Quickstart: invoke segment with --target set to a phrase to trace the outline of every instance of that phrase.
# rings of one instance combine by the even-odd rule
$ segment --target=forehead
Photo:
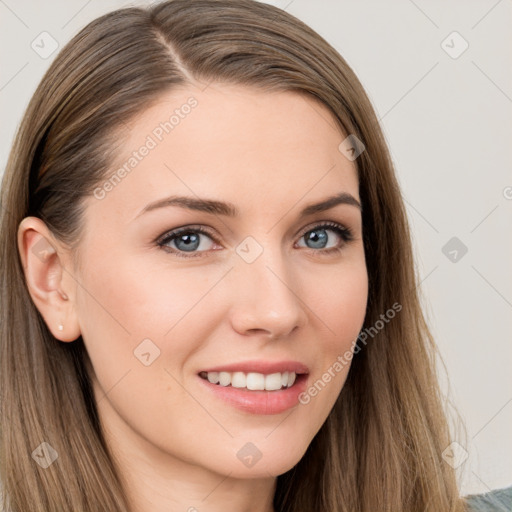
[[[243,86],[211,84],[203,90],[192,86],[175,90],[162,96],[150,107],[121,127],[118,154],[100,187],[105,190],[105,200],[91,202],[98,211],[114,208],[126,218],[132,219],[149,202],[174,193],[221,199],[239,205],[241,211],[254,212],[265,203],[269,212],[282,212],[289,203],[308,202],[339,192],[348,192],[358,199],[358,182],[355,164],[346,158],[338,148],[345,137],[330,111],[317,100],[296,92],[268,92]]]

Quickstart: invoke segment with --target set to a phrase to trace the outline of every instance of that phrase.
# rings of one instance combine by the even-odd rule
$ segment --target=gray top
[[[468,512],[512,512],[512,486],[494,490],[483,494],[469,495],[465,497],[468,507]]]

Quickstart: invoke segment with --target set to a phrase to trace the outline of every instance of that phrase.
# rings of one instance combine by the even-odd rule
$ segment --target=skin
[[[303,207],[344,191],[359,200],[356,166],[337,149],[345,137],[326,108],[315,100],[294,92],[266,92],[241,86],[212,84],[203,90],[193,85],[171,92],[130,122],[121,136],[121,152],[111,171],[117,170],[171,112],[193,96],[198,105],[115,187],[102,199],[87,197],[84,235],[80,242],[81,266],[75,265],[74,254],[55,239],[41,220],[30,216],[20,223],[18,242],[31,296],[57,340],[69,343],[82,334],[92,365],[94,392],[107,443],[116,457],[134,512],[205,511],[271,512],[276,477],[295,466],[328,416],[344,384],[350,364],[346,365],[307,405],[300,404],[280,414],[260,415],[244,412],[206,394],[196,373],[207,367],[254,359],[303,361],[309,368],[309,384],[316,382],[353,343],[363,325],[368,289],[360,209],[346,203],[301,219],[298,215]],[[172,206],[137,215],[148,203],[173,194],[232,202],[240,211],[239,219]],[[154,243],[156,238],[176,228],[189,225],[209,227],[216,241],[203,234],[195,257],[180,257]],[[354,239],[347,242],[329,228],[315,232],[329,237],[325,247],[341,247],[340,252],[328,254],[302,236],[326,220],[350,228]],[[161,354],[147,367],[133,353],[144,339],[151,339]],[[249,264],[235,250],[250,235],[264,251]],[[236,453],[249,441],[263,454],[251,468],[242,464]],[[37,258],[31,248],[46,241],[49,251],[45,258]],[[176,252],[184,245],[168,242]]]

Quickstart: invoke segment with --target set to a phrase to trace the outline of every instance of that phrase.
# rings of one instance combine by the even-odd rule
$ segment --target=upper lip
[[[294,372],[297,374],[305,374],[309,373],[309,369],[305,364],[295,361],[272,361],[254,360],[252,361],[246,361],[224,365],[222,365],[202,370],[205,372],[230,372],[228,373],[239,372],[248,373],[252,372],[266,374],[290,372]]]

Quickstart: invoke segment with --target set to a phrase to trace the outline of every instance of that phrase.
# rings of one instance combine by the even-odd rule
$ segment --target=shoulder
[[[468,512],[508,512],[512,511],[512,486],[500,489],[496,489],[486,493],[469,495],[464,498],[468,506]]]

